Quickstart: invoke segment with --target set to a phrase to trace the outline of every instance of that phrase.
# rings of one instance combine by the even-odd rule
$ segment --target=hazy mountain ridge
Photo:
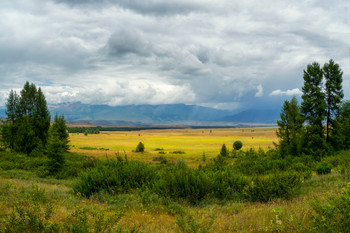
[[[71,121],[84,120],[101,120],[124,121],[138,121],[146,123],[154,122],[173,121],[216,121],[232,113],[228,111],[193,105],[177,104],[151,105],[137,105],[117,106],[113,107],[106,105],[90,105],[77,102],[75,103],[68,103],[52,105],[49,105],[50,112],[54,114],[56,112],[59,114],[64,114],[66,119]]]
[[[231,122],[252,123],[271,123],[275,124],[278,119],[279,121],[280,117],[280,113],[278,110],[270,109],[250,109],[240,112],[240,113],[222,118],[221,121],[227,122]]]
[[[56,113],[64,115],[67,121],[78,122],[89,122],[104,125],[191,125],[235,125],[251,123],[275,124],[279,117],[280,110],[266,109],[259,110],[255,109],[245,110],[236,114],[230,111],[217,109],[195,105],[175,104],[147,105],[107,106],[109,105],[94,105],[84,104],[80,102],[50,104],[48,105],[52,118]],[[0,117],[5,118],[5,109],[0,107]]]

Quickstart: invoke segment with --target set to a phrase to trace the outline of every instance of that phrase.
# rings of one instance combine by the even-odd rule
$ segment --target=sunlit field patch
[[[145,161],[149,162],[153,161],[153,158],[161,155],[166,157],[170,161],[174,161],[178,159],[185,159],[189,165],[201,164],[204,152],[206,158],[210,159],[218,155],[222,144],[226,144],[227,148],[232,151],[234,141],[239,140],[243,142],[243,151],[252,148],[257,149],[261,148],[265,150],[273,146],[273,142],[278,141],[275,133],[277,128],[232,128],[230,129],[176,129],[154,130],[130,131],[117,131],[111,132],[103,131],[99,134],[91,134],[87,135],[74,133],[70,134],[71,146],[71,151],[97,157],[101,159],[108,158],[115,158],[116,154],[123,157],[126,155],[128,159]],[[138,153],[134,152],[137,145],[140,141],[145,144],[145,153]],[[173,153],[177,151],[185,153]]]

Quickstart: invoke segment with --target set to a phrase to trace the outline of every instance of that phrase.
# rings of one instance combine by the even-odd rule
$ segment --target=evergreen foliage
[[[144,150],[145,148],[143,143],[141,142],[140,141],[136,148],[136,152],[144,152]]]
[[[50,114],[47,108],[45,97],[40,88],[38,90],[35,85],[31,84],[27,81],[18,96],[12,89],[6,103],[6,120],[4,124],[3,135],[3,139],[6,146],[11,149],[30,155],[33,150],[38,147],[42,147],[46,145],[48,137],[48,133],[50,126]]]
[[[347,106],[347,102],[341,102],[344,95],[342,87],[342,77],[343,73],[338,65],[332,59],[322,67],[316,62],[308,65],[303,76],[304,82],[301,107],[299,107],[295,97],[290,101],[285,101],[280,114],[281,119],[277,121],[279,127],[277,134],[280,140],[278,147],[282,156],[291,155],[295,155],[299,156],[304,153],[312,156],[319,161],[323,155],[329,154],[333,151],[338,151],[344,149],[349,148],[350,132],[347,126],[349,125],[350,106]]]
[[[18,111],[19,103],[19,97],[15,91],[11,90],[8,98],[6,104],[6,112],[7,118],[5,124],[3,124],[3,129],[2,133],[3,137],[3,140],[6,146],[11,149],[14,149],[15,138],[16,136],[17,126],[15,122],[19,113]]]
[[[301,155],[301,148],[303,133],[303,119],[301,115],[300,108],[297,101],[296,97],[292,97],[291,101],[285,101],[282,108],[280,116],[282,118],[276,122],[279,127],[276,133],[280,140],[278,148],[282,156],[293,155]]]
[[[220,156],[227,157],[229,153],[227,149],[225,144],[223,144],[220,151]]]
[[[329,138],[329,142],[336,151],[350,149],[350,102],[348,99],[347,101],[343,101],[340,105],[339,109],[339,113],[336,119],[333,124],[331,137]]]
[[[57,174],[62,168],[65,162],[64,154],[64,150],[65,146],[64,145],[64,141],[61,141],[57,135],[55,134],[51,134],[49,140],[47,144],[47,156],[49,160],[48,163],[49,174]]]
[[[308,64],[306,71],[304,69],[304,85],[302,89],[303,93],[302,97],[303,101],[301,105],[302,114],[307,124],[306,131],[306,139],[308,143],[307,147],[308,153],[313,155],[314,157],[318,157],[323,155],[326,147],[323,122],[325,118],[326,114],[326,106],[325,95],[322,90],[323,86],[323,72],[319,64],[315,62],[309,65]]]
[[[50,134],[54,137],[55,137],[62,142],[62,145],[65,151],[68,151],[69,147],[68,142],[69,144],[69,136],[66,124],[66,122],[63,115],[60,116],[56,113],[53,124],[51,126],[50,130]]]
[[[332,127],[334,127],[335,121],[337,117],[339,112],[339,108],[341,101],[344,96],[342,86],[342,81],[343,81],[342,77],[343,73],[337,63],[336,65],[332,59],[328,63],[324,64],[323,71],[324,77],[326,82],[325,85],[325,98],[327,106],[327,110],[326,131],[326,135],[327,143],[332,135]]]

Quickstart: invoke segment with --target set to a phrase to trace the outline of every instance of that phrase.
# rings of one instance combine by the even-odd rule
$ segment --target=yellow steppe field
[[[170,161],[175,161],[178,159],[184,159],[188,165],[193,166],[201,164],[204,152],[206,159],[214,158],[218,155],[223,144],[231,151],[233,148],[234,141],[239,140],[243,142],[243,151],[252,148],[257,149],[261,148],[265,150],[273,146],[273,142],[277,142],[276,132],[277,128],[273,127],[267,128],[245,128],[191,129],[168,129],[132,131],[103,131],[99,134],[90,134],[86,136],[82,133],[79,134],[75,133],[70,134],[70,143],[71,147],[70,151],[99,158],[99,159],[114,158],[118,155],[125,157],[125,153],[128,159],[148,162],[152,162],[154,157],[164,156]],[[140,153],[133,152],[139,142],[143,142],[145,146],[145,153]],[[172,152],[181,150],[186,154],[177,154]],[[158,149],[164,149],[165,154],[160,154]]]

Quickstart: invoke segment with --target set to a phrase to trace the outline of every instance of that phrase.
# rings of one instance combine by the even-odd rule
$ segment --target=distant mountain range
[[[80,122],[89,122],[94,124],[109,125],[169,125],[216,126],[232,126],[242,124],[255,124],[259,123],[264,124],[275,124],[277,119],[279,119],[279,110],[273,110],[269,109],[263,110],[246,110],[234,115],[231,111],[228,111],[194,105],[176,104],[148,105],[132,105],[122,106],[94,105],[84,104],[80,102],[68,103],[54,104],[48,106],[52,116],[57,113],[64,115],[67,121]],[[0,109],[0,117],[5,117],[5,109]]]

